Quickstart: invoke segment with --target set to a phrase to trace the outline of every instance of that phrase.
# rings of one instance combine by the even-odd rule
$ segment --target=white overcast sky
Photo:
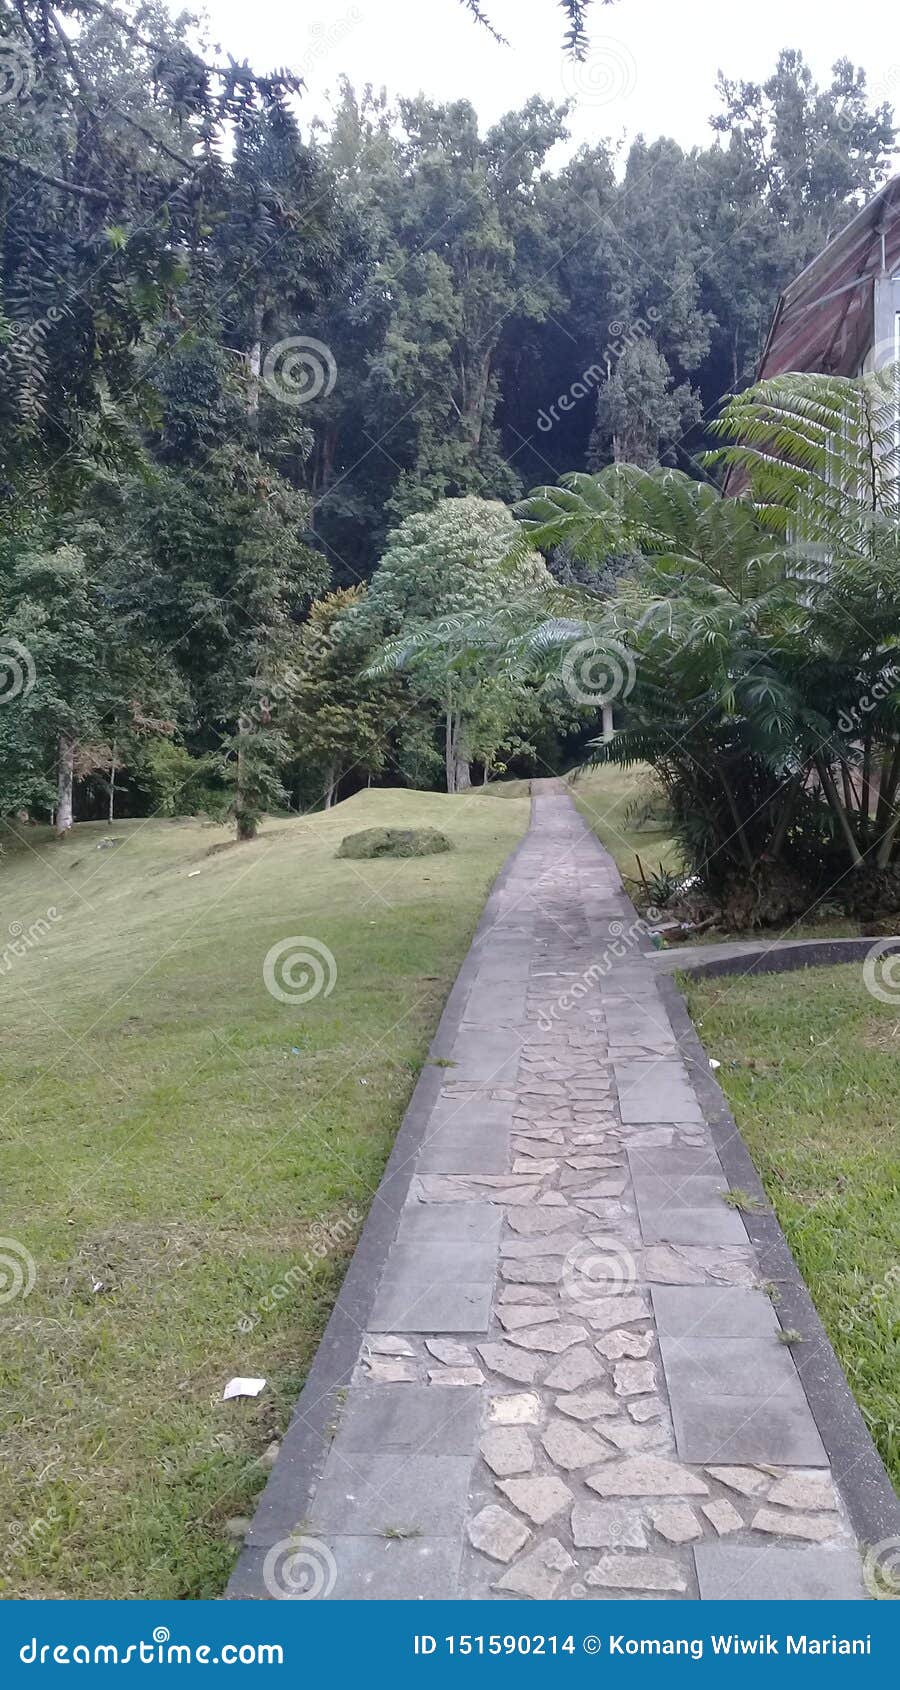
[[[536,92],[550,99],[577,98],[571,121],[573,143],[606,137],[671,135],[684,146],[709,141],[708,115],[716,108],[715,79],[720,68],[728,77],[764,80],[782,47],[800,47],[820,81],[826,78],[834,60],[845,55],[865,68],[870,88],[900,109],[900,39],[891,25],[891,0],[857,0],[849,7],[827,0],[754,0],[751,6],[728,5],[727,0],[623,0],[590,7],[591,50],[585,66],[572,65],[562,54],[563,15],[553,0],[482,0],[483,6],[511,45],[498,47],[455,0],[258,0],[198,0],[208,15],[212,37],[236,58],[248,58],[258,71],[286,65],[305,77],[309,90],[303,116],[327,115],[329,93],[343,72],[359,87],[367,81],[404,95],[422,92],[436,100],[467,97],[486,125]]]

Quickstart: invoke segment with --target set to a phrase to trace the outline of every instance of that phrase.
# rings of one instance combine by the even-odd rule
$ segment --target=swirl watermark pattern
[[[32,950],[39,946],[51,931],[51,924],[60,919],[60,914],[55,906],[50,906],[46,912],[46,917],[40,917],[26,928],[22,922],[15,921],[10,924],[8,930],[10,937],[9,941],[0,952],[0,973],[9,973],[13,967],[16,960],[21,960]]]
[[[619,319],[613,319],[609,324],[609,337],[598,361],[587,367],[565,393],[559,394],[554,402],[539,412],[536,420],[537,428],[542,433],[550,432],[561,420],[561,415],[570,413],[579,402],[597,391],[604,381],[609,381],[614,367],[628,348],[651,335],[663,315],[657,308],[650,306],[645,315],[627,323]]]
[[[269,994],[279,1002],[296,1005],[308,1002],[319,996],[329,997],[337,981],[337,964],[333,953],[318,939],[308,936],[292,936],[282,940],[270,948],[263,962],[263,979]]]
[[[630,50],[622,41],[602,36],[592,44],[590,52],[581,60],[568,59],[565,66],[563,81],[566,94],[580,103],[601,106],[629,97],[634,90],[637,79],[637,66]]]
[[[33,58],[24,46],[7,39],[0,41],[0,107],[28,97],[35,81],[35,66]]]
[[[867,990],[874,999],[894,1007],[900,1007],[900,952],[896,940],[887,939],[876,942],[869,950],[863,963],[863,979]]]
[[[563,660],[561,674],[564,688],[574,703],[599,708],[628,698],[635,684],[636,672],[633,654],[616,640],[601,641],[589,635],[576,642],[568,649]]]
[[[344,16],[334,20],[326,21],[316,20],[310,26],[305,53],[302,60],[304,71],[308,74],[311,68],[331,55],[362,21],[362,14],[358,7],[352,7]]]
[[[30,1295],[36,1280],[36,1267],[33,1257],[18,1240],[10,1238],[0,1238],[0,1305],[7,1304],[20,1297],[24,1300]]]
[[[900,1538],[891,1538],[868,1549],[863,1562],[863,1579],[869,1594],[875,1599],[900,1599]]]
[[[315,1538],[300,1536],[279,1541],[268,1550],[263,1567],[263,1580],[271,1598],[282,1600],[308,1600],[327,1599],[334,1587],[337,1577],[337,1566],[334,1556],[326,1544]]]
[[[323,342],[309,336],[292,336],[278,343],[267,352],[263,365],[262,378],[264,387],[278,402],[294,406],[300,406],[331,394],[337,381],[337,364],[331,349]]]
[[[871,401],[876,404],[883,402],[894,405],[900,396],[900,345],[895,337],[877,343],[872,349],[867,360],[872,366],[857,378],[859,384],[868,394]]]
[[[579,1304],[595,1302],[598,1298],[625,1295],[635,1286],[637,1278],[637,1269],[633,1255],[622,1245],[613,1239],[607,1242],[587,1239],[581,1240],[570,1249],[563,1266],[562,1285],[564,1292],[572,1303]]]
[[[26,697],[35,685],[36,669],[32,655],[20,640],[6,635],[0,641],[0,704],[10,702],[19,697]]]

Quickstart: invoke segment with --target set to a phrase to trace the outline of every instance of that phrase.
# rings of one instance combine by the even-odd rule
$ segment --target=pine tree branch
[[[0,152],[0,163],[10,167],[20,169],[36,179],[63,192],[85,198],[108,206],[113,196],[107,192],[84,184],[71,181],[44,171],[24,160],[15,156]]]

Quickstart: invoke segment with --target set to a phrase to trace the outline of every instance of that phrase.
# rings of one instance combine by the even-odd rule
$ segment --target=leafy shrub
[[[165,739],[156,739],[147,746],[135,772],[138,783],[149,796],[152,812],[164,816],[203,814],[215,820],[225,819],[229,797],[215,780],[216,764],[214,758],[195,758],[182,746]]]

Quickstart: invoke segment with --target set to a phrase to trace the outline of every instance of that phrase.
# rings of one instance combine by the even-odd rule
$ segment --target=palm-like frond
[[[861,539],[887,525],[895,527],[900,504],[900,434],[897,427],[900,371],[895,365],[875,375],[850,378],[816,374],[785,375],[760,383],[731,399],[711,430],[730,443],[706,455],[707,463],[728,465],[747,476],[758,517],[763,523],[797,542],[826,546],[831,550],[858,546]]]

